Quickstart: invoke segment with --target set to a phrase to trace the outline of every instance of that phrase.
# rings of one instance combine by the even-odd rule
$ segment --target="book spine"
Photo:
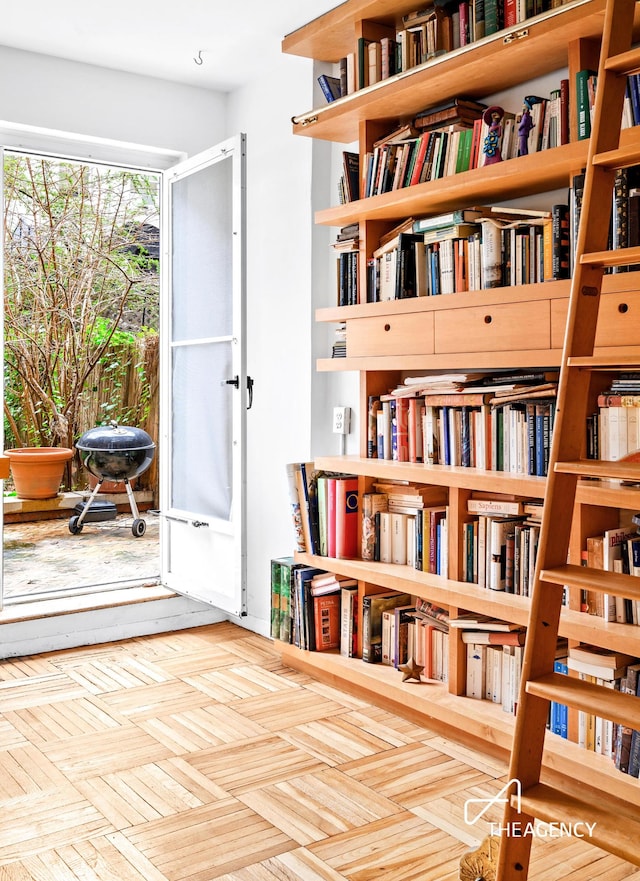
[[[579,141],[590,138],[591,129],[589,87],[589,79],[594,73],[588,69],[583,69],[575,73],[576,81],[576,102],[577,124],[577,135]]]

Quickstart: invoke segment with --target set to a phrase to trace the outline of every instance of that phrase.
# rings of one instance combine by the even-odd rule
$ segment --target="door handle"
[[[246,383],[247,383],[248,399],[247,410],[251,409],[253,401],[253,390],[254,382],[253,377],[247,376]],[[238,390],[240,383],[238,374],[234,378],[225,380],[222,384],[232,385]]]

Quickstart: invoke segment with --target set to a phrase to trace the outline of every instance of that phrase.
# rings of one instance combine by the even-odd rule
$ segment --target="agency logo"
[[[495,822],[489,822],[491,836],[551,838],[571,837],[582,838],[592,838],[597,824],[580,820],[568,822],[560,821],[545,821],[534,819],[529,821]],[[510,802],[517,814],[521,814],[522,786],[521,781],[513,777],[491,798],[469,798],[464,803],[464,820],[467,825],[476,825],[494,805],[499,806],[504,809]]]
[[[517,811],[520,812],[521,798],[522,788],[521,783],[518,779],[514,778],[509,780],[495,796],[486,799],[476,798],[467,799],[464,805],[464,820],[467,825],[475,825],[486,813],[489,809],[495,805],[500,805],[504,809],[510,800],[512,794],[516,801],[515,806]]]

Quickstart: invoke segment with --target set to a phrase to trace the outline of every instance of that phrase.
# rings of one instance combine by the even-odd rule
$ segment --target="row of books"
[[[583,680],[626,693],[640,697],[640,659],[617,652],[585,645],[570,646],[565,658],[556,659],[555,672],[567,675],[575,675]],[[577,741],[579,746],[610,758],[618,770],[637,778],[640,774],[640,732],[630,726],[611,721],[591,712],[579,710],[577,714]],[[569,709],[564,705],[553,701],[550,708],[549,729],[564,738],[569,738]]]
[[[410,513],[406,511],[391,511],[386,508],[385,493],[368,493],[363,496],[362,552],[367,560],[404,565],[444,577],[448,577],[448,509],[445,504],[420,508]],[[386,510],[378,510],[369,514],[377,506],[384,506]]]
[[[555,204],[550,211],[517,210],[486,206],[463,209],[429,218],[409,219],[383,237],[367,262],[366,292],[358,293],[357,277],[349,294],[342,280],[349,277],[346,268],[348,256],[341,251],[338,257],[338,305],[360,302],[363,295],[371,302],[448,294],[504,286],[556,280],[569,277],[570,249],[568,204]]]
[[[271,637],[311,651],[328,651],[341,649],[341,643],[346,633],[353,644],[349,647],[342,645],[343,653],[354,654],[357,646],[357,582],[351,579],[340,578],[319,568],[296,563],[291,556],[271,559]]]
[[[586,547],[582,553],[582,563],[590,568],[622,573],[640,577],[640,536],[634,526],[628,525],[607,529],[600,535],[591,536],[586,539]],[[640,621],[640,601],[589,590],[584,590],[581,599],[581,608],[584,612],[602,618],[606,621],[638,625]]]
[[[398,27],[389,26],[378,40],[359,38],[354,52],[349,53],[339,61],[339,76],[319,78],[324,95],[329,102],[422,64],[433,58],[454,50],[524,21],[533,16],[561,4],[560,0],[436,0],[426,6],[404,14]],[[329,84],[326,79],[337,81]]]
[[[533,584],[535,567],[540,531],[540,504],[527,502],[505,503],[496,502],[495,507],[505,507],[509,505],[532,512],[519,515],[496,514],[492,515],[480,514],[476,519],[463,523],[463,580],[492,590],[503,591],[522,596],[530,596]]]
[[[491,399],[492,403],[477,404],[470,395],[427,395],[410,399],[383,396],[369,400],[369,418],[375,427],[375,442],[368,447],[372,458],[478,468],[517,474],[543,476],[547,475],[555,412],[555,401],[550,398],[554,390],[546,390],[544,398],[527,398],[525,394],[518,400]]]
[[[598,410],[589,415],[587,422],[587,454],[589,458],[617,461],[640,449],[640,373],[626,373],[612,383],[610,387],[599,395],[597,400]]]
[[[385,235],[368,260],[364,291],[360,291],[357,275],[358,230],[350,228],[340,232],[333,246],[340,250],[338,265],[338,304],[348,305],[364,301],[372,302],[451,293],[565,279],[571,276],[584,187],[584,172],[572,176],[568,203],[555,203],[548,212],[490,206],[470,207],[431,217],[409,219]],[[613,249],[640,245],[640,165],[617,171],[614,189],[609,241]],[[636,266],[612,267],[611,272],[629,271]],[[352,256],[341,253],[348,249]]]
[[[636,246],[640,244],[640,165],[635,165],[616,171],[612,200],[612,209],[608,244],[609,250]],[[569,214],[570,274],[573,267],[585,180],[584,170],[572,176],[569,192]],[[637,270],[639,265],[627,265],[616,267],[607,267],[606,272],[616,273]]]
[[[405,124],[374,143],[371,150],[365,154],[358,197],[365,198],[435,180],[482,167],[486,159],[484,147],[489,130],[486,105],[466,98],[460,98],[417,116],[411,124]],[[551,92],[549,97],[527,96],[529,101],[535,100],[530,112],[532,123],[525,147],[521,142],[519,132],[520,114],[503,110],[499,140],[500,158],[504,161],[518,157],[524,151],[532,153],[553,148],[568,142],[568,80],[562,80],[559,87]]]
[[[516,715],[523,657],[523,646],[520,640],[523,635],[516,631],[512,634],[498,634],[506,637],[511,644],[487,644],[477,641],[478,633],[471,631],[464,631],[462,636],[466,644],[466,696],[474,699],[487,700],[500,705],[505,712]]]
[[[597,71],[586,68],[576,72],[576,93],[578,128],[578,139],[587,139],[590,135],[595,103],[597,84]],[[623,106],[621,126],[624,129],[640,124],[640,75],[632,74],[627,77],[627,83]]]

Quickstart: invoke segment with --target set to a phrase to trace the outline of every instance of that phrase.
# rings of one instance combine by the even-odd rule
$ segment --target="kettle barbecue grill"
[[[115,518],[115,506],[104,503],[97,503],[93,512],[90,511],[104,480],[124,482],[133,517],[132,530],[134,537],[141,537],[146,532],[146,521],[140,517],[130,481],[148,469],[154,458],[155,444],[149,434],[143,430],[132,426],[121,426],[113,420],[108,425],[96,427],[84,433],[78,440],[75,446],[79,450],[82,463],[98,481],[87,502],[77,504],[75,509],[78,513],[71,517],[69,523],[69,531],[74,535],[80,533],[85,522],[93,522]]]

